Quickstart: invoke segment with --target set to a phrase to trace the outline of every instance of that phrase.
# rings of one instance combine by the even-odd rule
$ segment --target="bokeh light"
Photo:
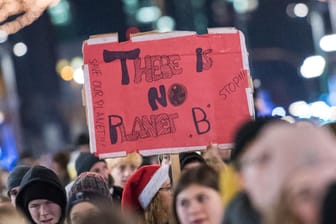
[[[20,57],[24,56],[27,53],[28,49],[26,45],[27,44],[22,43],[24,42],[18,42],[20,43],[16,43],[13,48],[13,52],[15,56]]]

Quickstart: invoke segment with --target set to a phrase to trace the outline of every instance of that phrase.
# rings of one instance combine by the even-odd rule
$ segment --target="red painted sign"
[[[90,132],[91,150],[102,157],[120,156],[128,152],[138,151],[145,155],[177,152],[205,148],[209,143],[230,144],[235,130],[239,124],[253,116],[253,104],[251,96],[250,79],[244,40],[242,33],[234,29],[216,29],[209,30],[209,34],[199,35],[189,32],[179,32],[171,34],[157,34],[138,36],[127,42],[117,42],[113,35],[91,38],[83,43],[85,79],[85,90],[88,124]]]

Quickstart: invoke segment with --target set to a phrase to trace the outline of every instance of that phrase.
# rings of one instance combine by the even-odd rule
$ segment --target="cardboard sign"
[[[205,149],[209,143],[230,144],[236,128],[244,121],[254,116],[253,105],[247,56],[243,34],[234,28],[222,28],[220,29],[209,29],[209,33],[204,35],[198,35],[193,32],[180,32],[151,34],[136,36],[127,42],[117,42],[116,35],[97,36],[89,39],[83,43],[85,82],[85,88],[87,115],[90,137],[91,150],[101,157],[109,157],[122,156],[129,152],[137,151],[144,155],[148,155]]]

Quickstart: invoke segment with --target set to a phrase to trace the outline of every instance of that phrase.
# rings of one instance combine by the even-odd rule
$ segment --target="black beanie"
[[[29,166],[21,165],[17,166],[9,173],[9,175],[7,181],[7,187],[8,197],[9,195],[9,191],[13,188],[19,186],[21,181],[23,177],[30,168]]]
[[[105,208],[110,205],[112,205],[112,198],[107,182],[104,177],[97,173],[91,172],[84,172],[77,177],[74,182],[69,193],[69,199],[67,205],[67,209],[68,223],[70,223],[70,212],[73,206],[81,202],[89,202],[97,206],[97,207],[102,206],[101,208]]]
[[[60,219],[59,223],[62,223],[65,217],[66,201],[66,194],[61,182],[57,176],[52,170],[42,166],[35,166],[30,168],[24,176],[20,184],[20,189],[18,194],[16,198],[16,207],[22,211],[24,215],[28,218],[30,222],[35,223],[32,218],[28,209],[28,205],[31,200],[38,199],[46,199],[58,204],[61,208],[62,213]]]
[[[199,154],[195,152],[183,152],[182,154],[181,152],[179,156],[180,160],[180,165],[181,171],[188,163],[198,162],[202,164],[206,164],[206,163],[203,157]]]
[[[106,163],[106,161],[102,159],[100,159],[92,154],[88,152],[81,152],[75,162],[75,167],[77,174],[78,177],[81,173],[90,171],[90,170],[94,164],[98,162],[102,162]]]

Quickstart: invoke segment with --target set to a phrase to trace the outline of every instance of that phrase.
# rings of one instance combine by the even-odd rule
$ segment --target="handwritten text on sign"
[[[155,40],[132,42],[110,42],[98,44],[92,44],[84,43],[84,59],[87,69],[89,82],[85,85],[87,101],[89,125],[94,131],[93,139],[96,154],[105,154],[124,151],[129,152],[139,150],[152,150],[154,155],[157,149],[200,146],[205,146],[212,142],[219,143],[230,143],[235,129],[240,123],[250,117],[246,93],[248,87],[248,69],[244,64],[245,53],[242,49],[241,33],[237,31],[233,33],[219,34],[193,35]]]

